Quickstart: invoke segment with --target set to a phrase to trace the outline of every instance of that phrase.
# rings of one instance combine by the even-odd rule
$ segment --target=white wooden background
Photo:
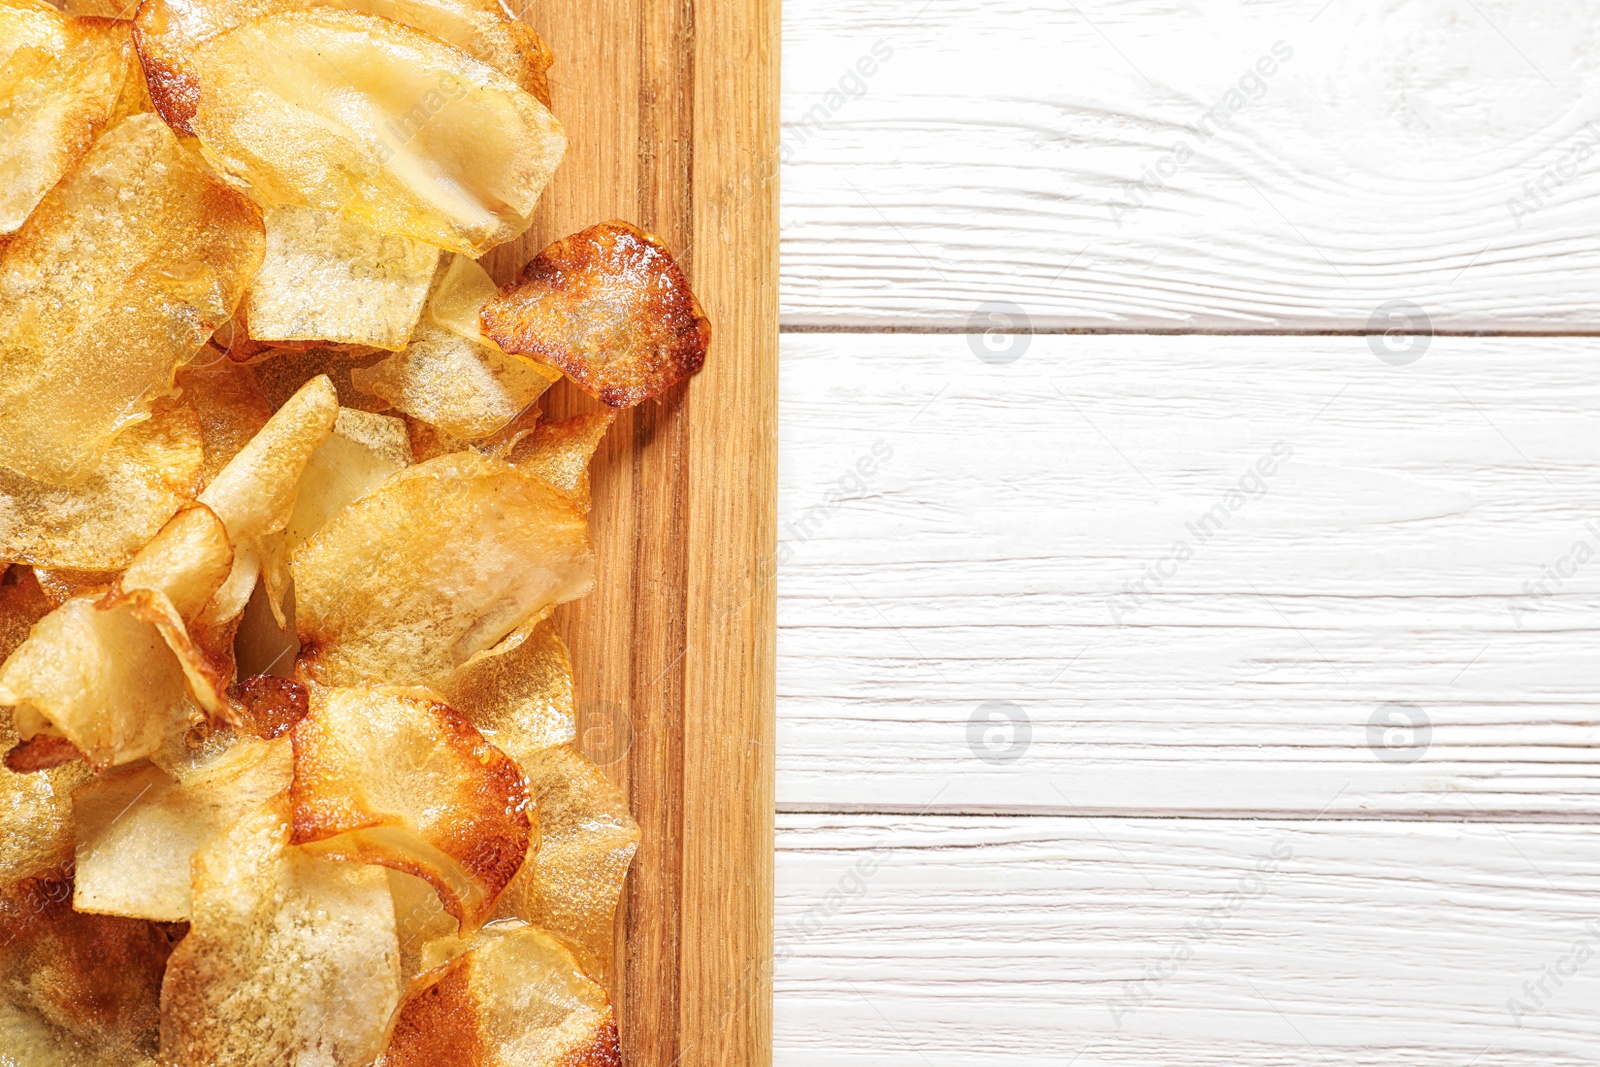
[[[1578,0],[793,0],[785,5],[779,644],[777,1063],[799,1065],[1560,1065],[1600,1060],[1600,484],[1600,5]]]

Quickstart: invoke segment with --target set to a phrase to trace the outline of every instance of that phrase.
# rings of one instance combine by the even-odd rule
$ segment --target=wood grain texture
[[[1600,268],[1600,216],[1589,207],[1600,188],[1599,68],[1591,61],[1600,12],[1583,0],[1555,0],[1530,8],[1513,0],[1199,0],[1079,0],[941,0],[880,4],[809,0],[786,7],[784,95],[783,313],[785,325],[967,328],[980,301],[1016,302],[1039,328],[1258,330],[1364,329],[1376,308],[1395,298],[1416,302],[1439,330],[1592,331],[1600,326],[1592,294]]]
[[[770,1058],[773,601],[769,583],[755,588],[738,618],[712,620],[703,606],[709,589],[757,572],[773,551],[776,378],[776,187],[773,181],[745,182],[738,198],[725,193],[753,167],[770,179],[776,168],[778,47],[777,6],[769,0],[601,0],[597,3],[545,2],[522,13],[545,37],[558,59],[551,73],[553,110],[568,131],[570,151],[540,204],[535,225],[519,247],[495,251],[488,265],[503,283],[545,243],[599,221],[620,216],[660,235],[683,263],[715,330],[706,369],[687,384],[618,418],[592,465],[595,504],[591,524],[600,568],[594,593],[557,613],[574,657],[580,720],[607,751],[627,753],[607,770],[623,781],[644,835],[619,916],[619,958],[612,983],[629,1067],[762,1064]],[[599,406],[564,381],[545,404],[551,418]]]
[[[1600,819],[1596,645],[1600,603],[1599,339],[1437,338],[1414,365],[1380,362],[1362,337],[1033,337],[1009,366],[981,362],[982,337],[786,335],[783,346],[780,492],[779,799],[782,810],[1001,811],[1477,819]],[[1010,702],[1027,726],[971,724],[990,701]],[[1389,729],[1387,716],[1413,708],[1427,716],[1432,737]]]
[[[1027,818],[916,818],[782,815],[779,822],[776,1061],[784,1067],[946,1067],[1030,1063],[1090,1067],[1345,1067],[1573,1067],[1594,1062],[1600,1019],[1593,1007],[1600,992],[1600,869],[1588,827]]]

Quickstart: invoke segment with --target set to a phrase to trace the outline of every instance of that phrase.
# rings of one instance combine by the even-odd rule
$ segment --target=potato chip
[[[252,339],[260,341],[311,340],[358,344],[394,351],[403,348],[417,323],[439,262],[440,250],[407,237],[377,233],[347,214],[286,204],[265,211],[266,253],[261,269],[251,283],[246,299],[248,328]]]
[[[128,81],[142,81],[129,27],[95,20],[72,20],[49,6],[0,1],[0,234],[15,233],[49,189],[73,169],[115,113]]]
[[[154,399],[170,387],[176,367],[189,359],[230,315],[261,260],[265,238],[258,212],[248,200],[210,175],[155,115],[133,115],[105,132],[77,168],[46,195],[0,257],[0,465],[51,485],[83,482],[118,431],[146,416]]]
[[[74,597],[107,591],[118,576],[118,571],[97,571],[33,567],[32,571],[41,590],[54,608]]]
[[[267,675],[257,675],[246,679],[237,686],[234,698],[241,706],[239,724],[241,730],[264,740],[273,740],[286,734],[309,713],[309,696],[304,687],[290,678]]]
[[[351,380],[352,371],[361,367],[369,366],[388,355],[380,350],[362,349],[355,352],[326,347],[316,347],[302,350],[287,348],[274,349],[249,367],[258,386],[275,410],[308,381],[320,375],[326,375],[334,385],[341,406],[374,412],[389,410],[388,402],[356,389]]]
[[[580,414],[555,423],[540,423],[509,450],[505,458],[520,468],[539,476],[566,494],[587,514],[591,504],[588,466],[603,437],[614,420],[614,413]]]
[[[520,764],[548,747],[577,741],[571,661],[566,647],[550,619],[540,622],[525,640],[501,655],[476,658],[435,687],[443,698],[494,744]]]
[[[188,123],[193,114],[199,89],[195,74],[186,65],[186,55],[201,43],[260,15],[316,7],[337,8],[381,16],[433,35],[507,75],[549,107],[547,71],[552,62],[551,53],[535,32],[490,0],[331,0],[148,0],[138,7],[139,48],[167,119],[180,131],[191,132]]]
[[[185,728],[192,713],[184,669],[157,628],[141,618],[131,603],[101,611],[89,597],[69,600],[38,623],[27,640],[0,667],[0,704],[12,706],[17,735],[26,743],[37,735],[61,738],[75,746],[96,769],[137,760],[158,748],[168,731]]]
[[[208,484],[266,424],[275,410],[261,392],[250,369],[222,358],[203,366],[190,365],[178,370],[177,383],[182,390],[185,405],[193,409],[198,417],[204,452],[203,481]]]
[[[570,742],[526,755],[519,760],[539,814],[541,843],[504,896],[495,917],[515,916],[561,935],[572,947],[589,973],[601,978],[609,971],[613,952],[613,920],[630,864],[639,844],[640,831],[618,789]]]
[[[294,730],[293,842],[318,855],[394,868],[424,879],[437,889],[446,909],[468,929],[475,929],[489,913],[527,856],[533,833],[527,789],[514,761],[491,744],[456,711],[422,691],[385,688],[314,690],[309,714]]]
[[[443,1064],[477,1067],[611,1067],[621,1064],[614,1016],[604,990],[583,974],[570,952],[546,931],[519,924],[496,925],[481,932],[468,951],[422,975],[408,990],[380,1067],[438,1067]]]
[[[141,550],[115,584],[119,595],[142,589],[160,593],[184,620],[198,615],[226,580],[232,567],[233,554],[223,522],[208,507],[197,505],[180,512]]]
[[[77,834],[74,906],[80,911],[165,921],[187,921],[190,908],[190,862],[194,854],[267,799],[288,788],[292,774],[292,755],[287,737],[272,742],[241,736],[190,770],[181,783],[149,763],[111,771],[79,786],[73,797]]]
[[[470,441],[490,436],[526,410],[560,375],[494,348],[473,342],[429,322],[421,322],[405,348],[369,368],[352,371],[355,387],[385,399],[396,409],[421,420],[458,439]]]
[[[86,481],[72,489],[55,486],[0,469],[0,558],[52,568],[104,571],[121,569],[182,505],[201,491],[204,455],[200,425],[193,411],[182,405],[159,404],[150,419],[136,424],[118,436],[91,468]]]
[[[436,942],[443,940],[454,941],[460,932],[458,920],[447,911],[437,891],[431,884],[415,876],[389,867],[386,872],[394,905],[400,950],[401,987],[406,988],[419,975],[431,966],[423,961]]]
[[[442,456],[394,474],[372,493],[341,511],[294,553],[291,566],[296,588],[297,629],[302,648],[298,670],[321,685],[424,684],[444,677],[524,624],[534,622],[559,604],[585,594],[592,583],[594,562],[584,517],[557,489],[505,462],[466,452]]]
[[[451,253],[424,314],[434,324],[476,344],[497,347],[482,330],[481,315],[483,307],[498,295],[498,288],[486,270],[476,261],[467,256]]]
[[[0,1013],[5,1040],[0,1062],[28,1067],[41,1064],[64,1067],[124,1067],[147,1062],[157,1050],[158,997],[164,968],[172,949],[173,931],[166,926],[134,920],[77,913],[71,907],[71,880],[32,881],[0,902]]]
[[[623,221],[602,223],[549,245],[525,267],[519,280],[486,305],[481,317],[485,331],[504,351],[525,355],[562,371],[586,391],[612,407],[628,407],[655,396],[701,368],[710,342],[710,325],[690,289],[685,274],[659,239]]]
[[[399,1000],[398,952],[393,905],[383,873],[375,868],[325,861],[290,846],[288,800],[280,795],[248,814],[195,855],[192,868],[190,931],[169,958],[161,994],[161,1058],[163,1063],[271,1067],[297,1063],[325,1067],[365,1067],[381,1052],[390,1016]]]
[[[272,205],[293,204],[347,212],[379,232],[404,235],[445,249],[478,254],[525,231],[537,200],[565,151],[566,135],[545,106],[507,76],[437,38],[383,18],[335,10],[317,9],[264,15],[196,45],[184,60],[198,90],[188,125],[220,168],[248,182],[259,200]],[[165,98],[159,80],[151,88],[164,114],[189,104]]]
[[[404,423],[397,418],[341,407],[331,433],[315,451],[300,478],[295,505],[281,536],[269,539],[263,544],[262,577],[272,611],[281,628],[288,623],[284,605],[290,583],[288,561],[290,553],[320,529],[331,516],[368,493],[388,477],[411,464],[410,444]]]

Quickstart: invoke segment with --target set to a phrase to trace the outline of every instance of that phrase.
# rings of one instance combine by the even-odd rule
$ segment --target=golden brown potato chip
[[[53,607],[57,607],[75,597],[92,593],[102,593],[109,589],[119,574],[115,571],[93,571],[34,567],[32,569],[40,588]]]
[[[149,1062],[157,1050],[158,995],[175,932],[163,925],[113,917],[86,915],[73,911],[70,879],[31,882],[0,902],[0,1043],[0,1062],[28,1067],[131,1067]]]
[[[528,853],[533,832],[527,788],[514,761],[491,744],[457,712],[422,691],[389,689],[314,690],[309,715],[294,728],[293,842],[321,856],[390,867],[423,878],[437,889],[448,911],[473,930],[487,917]]]
[[[456,438],[470,442],[493,434],[526,410],[560,374],[466,338],[426,321],[418,324],[407,347],[371,367],[352,371],[352,380],[358,389],[386,399],[394,408],[423,421]]]
[[[194,854],[267,799],[288,788],[293,771],[289,740],[264,741],[245,736],[232,738],[231,743],[190,768],[181,783],[150,763],[113,770],[79,786],[72,799],[77,829],[74,905],[79,911],[164,921],[187,921],[190,907],[190,862]]]
[[[12,705],[17,734],[25,743],[39,734],[66,739],[97,769],[133,761],[156,750],[168,732],[186,727],[192,713],[184,667],[168,646],[160,629],[143,619],[132,603],[101,611],[89,597],[67,601],[35,625],[29,638],[0,666],[0,705]]]
[[[481,932],[466,952],[422,975],[408,990],[380,1067],[556,1067],[615,1067],[622,1064],[613,1014],[604,990],[584,975],[569,951],[552,935],[528,925],[497,925]]]
[[[193,409],[198,417],[204,452],[203,481],[208,484],[267,423],[275,409],[262,394],[250,369],[222,358],[202,366],[192,364],[178,370],[177,382],[183,391],[183,402]]]
[[[440,250],[407,237],[377,233],[347,214],[285,204],[265,211],[266,253],[261,269],[251,283],[246,299],[249,336],[257,341],[316,340],[364,345],[392,351],[402,350],[418,321],[439,262]]]
[[[526,266],[520,279],[487,305],[481,315],[485,332],[505,351],[525,355],[562,371],[586,391],[612,407],[628,407],[655,396],[702,367],[712,330],[677,263],[659,239],[623,221],[602,223],[551,244]]]
[[[260,202],[344,210],[373,229],[476,255],[525,231],[539,196],[565,151],[566,135],[545,106],[506,75],[429,34],[371,15],[324,9],[264,14],[194,46],[185,56],[185,73],[198,88],[188,124],[218,166],[249,183]],[[151,89],[164,113],[180,112],[191,98],[171,99],[158,79]]]
[[[380,350],[363,349],[356,353],[323,346],[301,350],[286,348],[274,349],[249,366],[260,389],[274,410],[281,405],[311,378],[325,374],[334,385],[341,406],[374,412],[389,410],[388,402],[356,389],[351,380],[354,369],[371,365],[388,355]]]
[[[586,513],[591,505],[588,466],[604,435],[614,420],[614,413],[583,413],[555,423],[539,423],[531,433],[520,440],[506,453],[506,458],[515,465],[539,476],[565,493]]]
[[[436,889],[425,880],[389,867],[387,873],[395,910],[401,961],[401,987],[406,988],[420,974],[432,965],[423,961],[436,941],[447,940],[454,944],[460,933],[459,921],[447,911]]]
[[[381,16],[435,36],[509,76],[549,108],[547,72],[553,57],[536,32],[488,0],[283,0],[148,0],[138,7],[139,48],[166,117],[179,130],[191,133],[188,123],[195,110],[199,89],[196,75],[186,65],[186,56],[200,43],[258,16],[313,7],[337,8]]]
[[[267,675],[257,675],[240,682],[233,695],[241,706],[239,728],[256,737],[266,740],[273,740],[286,734],[309,713],[309,695],[303,686],[289,678]]]
[[[122,568],[182,505],[200,492],[204,458],[201,430],[194,412],[181,405],[159,404],[152,417],[120,434],[92,466],[86,481],[73,488],[58,487],[0,469],[0,558],[52,568],[106,571]]]
[[[395,474],[370,494],[338,513],[292,556],[298,634],[302,647],[298,670],[323,685],[425,684],[442,678],[561,603],[585,594],[592,583],[593,558],[584,517],[567,498],[547,483],[504,462],[466,452],[438,457]]]
[[[614,915],[630,863],[640,841],[640,831],[618,789],[572,744],[563,744],[524,756],[519,760],[535,802],[540,824],[541,844],[504,895],[496,917],[515,916],[560,935],[570,944],[590,974],[602,978],[611,968]]]
[[[267,1067],[301,1064],[323,1067],[363,1067],[381,1052],[389,1019],[399,999],[399,964],[393,904],[381,870],[319,859],[289,845],[288,798],[279,795],[247,815],[197,853],[192,866],[190,931],[169,958],[161,994],[161,1058],[163,1063]]]
[[[9,656],[27,637],[33,625],[57,606],[43,589],[33,571],[27,568],[8,568],[0,571],[0,661]]]
[[[448,704],[469,720],[486,738],[520,764],[537,753],[552,746],[576,741],[572,669],[569,654],[552,621],[541,621],[524,641],[502,654],[475,659],[435,687]]]
[[[147,415],[153,399],[170,388],[176,367],[189,359],[230,315],[260,262],[264,241],[260,215],[248,200],[210,175],[155,115],[132,115],[105,132],[76,169],[46,195],[0,257],[0,465],[52,485],[82,482],[118,431]]]
[[[47,6],[5,0],[0,3],[0,234],[15,233],[48,190],[74,168],[111,118],[129,80],[142,80],[129,27],[97,20],[72,19]]]
[[[282,530],[293,513],[300,478],[317,449],[331,433],[339,411],[337,394],[326,375],[309,380],[279,409],[256,436],[252,438],[206,488],[198,499],[220,516],[235,547],[234,569],[205,617],[214,623],[235,620],[248,602],[260,570],[264,552],[270,552],[262,540]]]

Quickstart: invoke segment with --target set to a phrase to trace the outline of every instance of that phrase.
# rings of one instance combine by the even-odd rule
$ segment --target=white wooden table
[[[1600,497],[1600,4],[1575,0],[790,0],[785,12],[780,538],[776,1055],[781,1066],[996,1064],[1517,1066],[1600,1062]]]

